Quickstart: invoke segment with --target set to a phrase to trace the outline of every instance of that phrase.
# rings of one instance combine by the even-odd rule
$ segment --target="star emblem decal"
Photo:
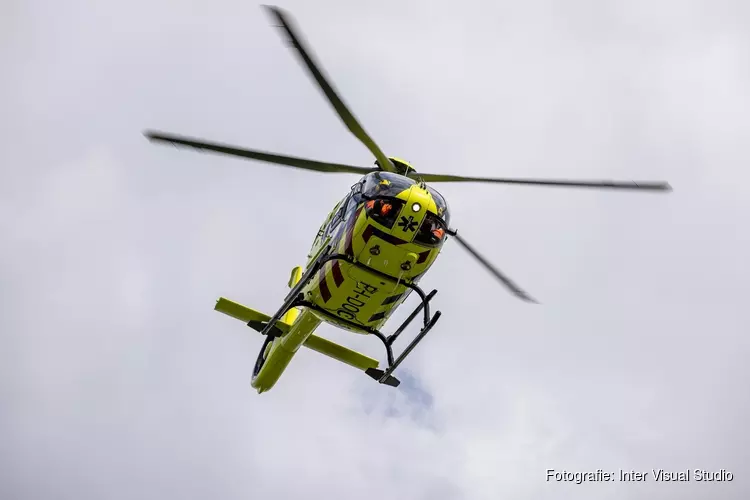
[[[406,232],[414,232],[418,224],[414,219],[412,215],[408,217],[402,216],[398,225],[400,227]]]

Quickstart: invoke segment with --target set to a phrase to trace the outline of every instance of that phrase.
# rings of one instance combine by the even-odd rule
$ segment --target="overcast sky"
[[[271,314],[281,303],[291,267],[302,264],[319,225],[357,177],[346,174],[328,176],[149,144],[140,134],[146,127],[322,160],[369,165],[374,159],[344,128],[257,4],[241,1],[134,0],[122,2],[10,0],[0,4],[0,499],[336,499],[738,499],[750,497],[750,390],[749,256],[750,8],[744,1],[649,1],[286,1],[288,8],[355,114],[387,153],[410,160],[421,171],[486,175],[669,180],[672,195],[484,185],[440,185],[461,233],[542,303],[530,306],[509,295],[455,244],[449,244],[422,284],[440,289],[434,303],[444,317],[404,365],[402,389],[379,386],[363,374],[311,351],[301,350],[274,390],[259,397],[250,386],[252,366],[262,340],[254,331],[212,310],[216,297],[225,296]],[[547,468],[575,471],[726,469],[735,473],[732,483],[561,484],[545,481]],[[382,358],[379,342],[323,327],[319,333]]]

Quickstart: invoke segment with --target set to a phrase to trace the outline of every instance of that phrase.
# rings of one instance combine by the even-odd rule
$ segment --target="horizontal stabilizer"
[[[378,367],[379,362],[372,358],[326,339],[312,334],[304,343],[304,346],[337,360],[364,371]]]
[[[225,298],[221,297],[216,301],[215,310],[246,323],[254,329],[260,332],[271,317]],[[290,326],[278,320],[276,327],[281,334],[286,333]]]
[[[312,335],[302,344],[306,347],[363,371],[377,368],[379,364],[377,360],[321,337]],[[272,317],[222,297],[217,300],[215,310],[244,322],[249,326],[260,333]],[[291,326],[281,321],[277,321],[276,326],[279,335],[287,333]]]

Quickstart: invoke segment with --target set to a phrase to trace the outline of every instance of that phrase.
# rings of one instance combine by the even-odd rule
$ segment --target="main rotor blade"
[[[472,177],[443,174],[435,174],[412,172],[408,176],[417,179],[421,179],[427,182],[470,182],[493,183],[566,187],[598,188],[609,189],[643,190],[658,191],[672,191],[671,187],[667,182],[639,181],[617,181],[595,180],[586,181],[542,179],[498,178],[492,178]]]
[[[492,264],[488,261],[466,242],[455,230],[452,230],[447,233],[452,236],[471,254],[491,273],[497,278],[516,296],[525,301],[533,303],[539,303],[531,297],[510,279],[506,276]]]
[[[292,20],[283,10],[274,6],[264,6],[281,25],[289,37],[291,43],[297,50],[298,54],[324,94],[335,109],[341,119],[353,135],[359,139],[371,152],[375,157],[383,170],[395,172],[395,169],[391,162],[374,141],[366,132],[342,100],[322,72],[322,66],[313,59],[312,53],[307,47],[301,36],[299,36]]]
[[[308,170],[330,173],[354,173],[362,175],[376,171],[378,169],[324,162],[294,157],[279,155],[260,151],[250,150],[222,144],[206,142],[201,140],[152,131],[147,131],[143,133],[151,142],[159,142],[170,143],[176,146],[183,146],[196,149],[200,151],[207,151],[246,158]]]

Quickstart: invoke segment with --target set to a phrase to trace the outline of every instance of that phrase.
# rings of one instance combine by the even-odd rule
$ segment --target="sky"
[[[270,314],[282,303],[291,267],[302,265],[320,223],[358,177],[347,174],[325,175],[149,144],[141,131],[156,129],[285,154],[366,166],[374,159],[345,129],[258,5],[234,0],[26,1],[0,2],[0,499],[306,498],[415,499],[741,499],[750,496],[749,367],[750,211],[747,167],[750,149],[750,7],[743,1],[594,1],[288,1],[281,5],[291,13],[345,100],[387,154],[404,158],[424,172],[493,176],[667,180],[675,190],[668,194],[460,184],[438,186],[451,205],[453,226],[542,304],[530,306],[509,294],[458,246],[449,242],[421,285],[440,290],[433,302],[444,317],[403,365],[401,389],[379,386],[358,371],[308,350],[301,350],[273,391],[258,396],[250,386],[252,367],[262,340],[255,332],[211,309],[220,295]],[[564,483],[545,480],[547,471],[728,469],[735,480],[721,483]],[[378,341],[323,327],[319,334],[383,359]]]

